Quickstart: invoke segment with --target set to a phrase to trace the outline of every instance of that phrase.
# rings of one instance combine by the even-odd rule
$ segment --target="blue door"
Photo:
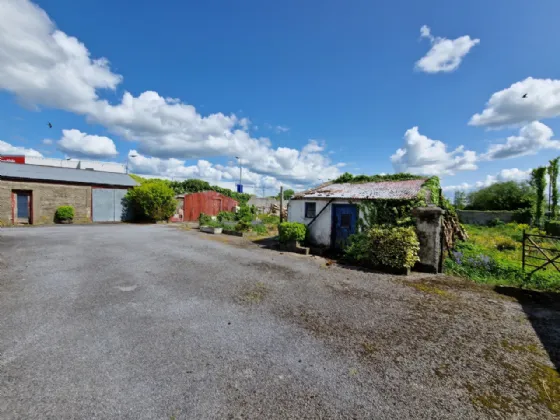
[[[341,205],[334,204],[332,212],[332,247],[336,249],[342,249],[347,242],[349,236],[356,232],[356,226],[358,215],[358,210],[356,206],[348,204]]]
[[[30,200],[31,192],[16,192],[16,206],[15,223],[30,223]]]

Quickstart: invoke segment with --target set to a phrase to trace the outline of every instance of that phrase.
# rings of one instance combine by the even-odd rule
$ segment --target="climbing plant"
[[[546,174],[547,170],[546,167],[539,167],[532,170],[530,183],[534,187],[536,192],[535,207],[535,216],[534,220],[536,225],[539,226],[542,224],[543,218],[543,214],[545,198],[546,178]]]
[[[559,164],[560,156],[548,162],[551,164],[548,169],[549,175],[549,180],[551,187],[551,219],[556,219],[558,216],[558,188],[557,183],[559,171]]]
[[[346,172],[331,182],[336,183],[364,183],[368,182],[401,181],[409,180],[426,179],[426,176],[419,176],[407,173],[400,173],[384,175],[357,175],[355,176],[347,172]]]

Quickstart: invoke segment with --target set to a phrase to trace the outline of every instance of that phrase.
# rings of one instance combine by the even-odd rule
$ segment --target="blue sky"
[[[459,2],[283,1],[134,2],[130,1],[0,0],[4,18],[0,26],[0,85],[0,153],[14,152],[23,148],[48,157],[72,156],[125,162],[130,152],[134,172],[175,178],[196,177],[232,187],[238,172],[235,156],[241,155],[248,184],[303,187],[331,178],[344,171],[373,174],[407,170],[415,173],[440,175],[449,190],[526,177],[528,170],[560,154],[560,144],[551,132],[560,133],[560,57],[558,44],[560,3],[550,0],[535,2],[508,0]],[[415,64],[433,48],[437,50],[423,67]],[[130,93],[130,106],[121,107],[125,91]],[[67,40],[74,37],[83,45],[82,50]],[[420,27],[428,25],[430,35],[421,36]],[[95,61],[105,57],[109,62],[96,66]],[[476,122],[470,118],[486,110]],[[494,106],[485,105],[493,96]]]

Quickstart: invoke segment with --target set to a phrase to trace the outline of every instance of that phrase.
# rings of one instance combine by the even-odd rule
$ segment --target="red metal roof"
[[[293,199],[320,198],[365,199],[411,199],[417,197],[426,179],[418,179],[416,180],[357,183],[345,183],[339,184],[329,183],[323,184],[315,188],[296,194]]]

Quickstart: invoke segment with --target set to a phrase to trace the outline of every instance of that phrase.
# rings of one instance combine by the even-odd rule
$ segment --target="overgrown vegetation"
[[[560,221],[558,220],[548,220],[550,221],[545,222],[545,231],[547,235],[555,236],[559,236],[560,238]]]
[[[370,266],[383,266],[397,269],[408,268],[412,268],[418,260],[419,242],[414,227],[375,226],[365,231],[351,236],[349,243],[345,250],[345,259],[365,265]]]
[[[241,204],[247,203],[250,198],[250,194],[238,193],[229,189],[220,187],[215,185],[212,185],[205,181],[197,179],[190,179],[182,181],[172,181],[161,179],[156,180],[166,184],[174,191],[175,195],[179,195],[207,191],[214,191],[234,199]],[[140,184],[154,181],[157,179],[149,179],[133,174],[129,174],[133,179]]]
[[[533,234],[542,234],[542,231],[525,224],[510,223],[491,227],[478,226],[470,225],[466,226],[469,236],[469,241],[457,243],[455,248],[445,260],[445,268],[447,273],[471,279],[479,283],[525,287],[543,290],[560,291],[560,274],[552,267],[546,270],[537,271],[528,279],[523,271],[521,258],[523,230]]]
[[[560,157],[557,157],[549,162],[550,166],[548,167],[549,179],[549,183],[551,186],[551,219],[555,220],[558,216],[558,185],[557,185],[559,170],[559,165]]]
[[[522,209],[531,208],[535,199],[534,191],[528,183],[520,183],[512,181],[497,183],[470,193],[467,197],[468,204],[464,208],[468,210],[495,211],[500,210],[512,211]]]
[[[71,220],[73,219],[75,214],[74,209],[72,206],[66,205],[68,206],[62,206],[58,207],[55,213],[55,217],[57,221],[66,221]]]
[[[531,184],[535,190],[535,202],[534,219],[534,223],[538,226],[542,226],[543,221],[544,207],[545,198],[546,178],[546,174],[547,170],[546,167],[539,167],[532,170],[531,177]]]
[[[396,181],[414,180],[423,179],[427,178],[424,176],[419,176],[407,173],[402,173],[383,175],[357,175],[355,176],[350,173],[346,172],[331,182],[336,183],[360,183],[373,182]]]
[[[284,222],[279,224],[278,228],[279,232],[279,239],[281,243],[287,243],[292,241],[296,241],[301,242],[305,240],[306,236],[306,225],[301,223],[293,222]]]
[[[133,188],[128,191],[125,197],[126,206],[131,209],[136,220],[161,221],[168,220],[174,214],[176,207],[175,195],[174,192],[166,181],[154,179],[152,180],[143,181],[140,185]]]

